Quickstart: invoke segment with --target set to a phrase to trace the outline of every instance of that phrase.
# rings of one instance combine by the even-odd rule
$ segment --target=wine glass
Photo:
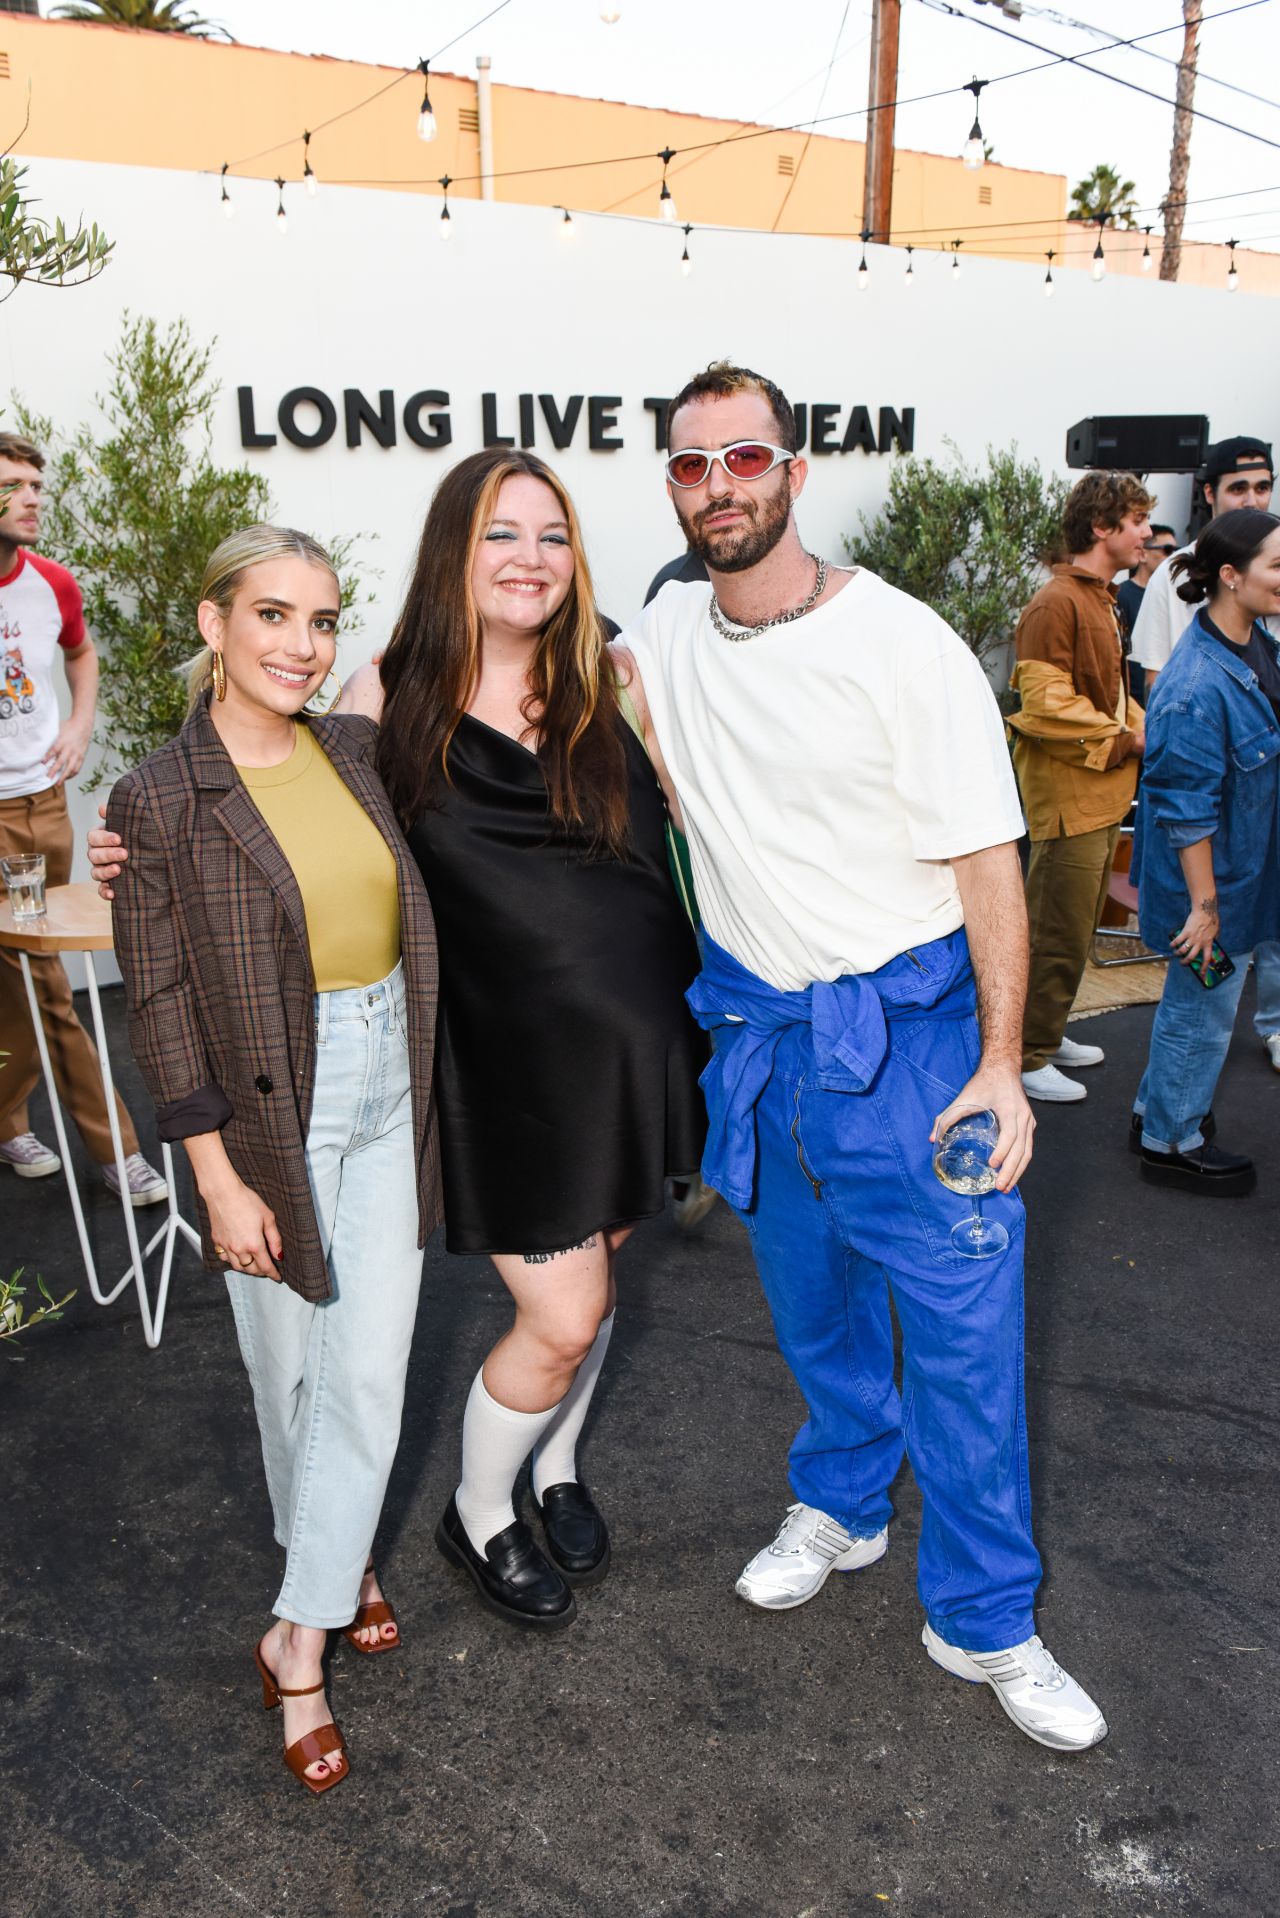
[[[951,1245],[963,1256],[978,1259],[998,1256],[1009,1244],[1009,1233],[999,1221],[983,1217],[980,1197],[995,1188],[996,1173],[987,1161],[999,1138],[999,1123],[993,1111],[987,1110],[960,1117],[938,1138],[933,1155],[933,1169],[940,1182],[948,1189],[972,1199],[972,1214],[951,1229]]]

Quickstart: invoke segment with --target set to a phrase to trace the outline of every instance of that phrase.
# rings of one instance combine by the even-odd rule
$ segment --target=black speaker
[[[1208,445],[1209,423],[1207,415],[1088,417],[1068,429],[1066,440],[1066,464],[1072,468],[1129,470],[1142,473],[1174,473],[1195,472],[1203,465]]]

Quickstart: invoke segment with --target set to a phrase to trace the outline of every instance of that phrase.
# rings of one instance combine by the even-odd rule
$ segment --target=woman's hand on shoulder
[[[97,883],[100,896],[110,903],[114,898],[114,891],[108,882],[119,875],[129,855],[119,835],[103,826],[91,829],[87,836],[87,851],[93,878]],[[108,806],[103,802],[99,807],[99,817],[105,821]]]
[[[370,718],[375,724],[380,722],[383,708],[383,689],[379,669],[382,656],[380,650],[372,660],[358,667],[344,682],[341,694],[332,710],[338,714],[358,714]]]

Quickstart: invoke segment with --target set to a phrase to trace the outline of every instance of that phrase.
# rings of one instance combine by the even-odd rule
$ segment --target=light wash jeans
[[[274,1612],[303,1626],[333,1628],[351,1623],[398,1441],[406,1372],[424,1257],[418,1248],[417,1145],[412,1112],[402,969],[377,985],[316,995],[317,1072],[306,1158],[322,1241],[326,1246],[332,1295],[325,1303],[308,1303],[283,1284],[230,1272],[226,1274],[240,1345],[253,1390],[277,1540],[288,1553],[284,1580]]]
[[[1143,1117],[1142,1145],[1158,1152],[1191,1151],[1204,1142],[1199,1124],[1211,1107],[1217,1082],[1227,1054],[1251,955],[1247,952],[1231,954],[1236,971],[1212,990],[1202,987],[1190,970],[1171,958],[1167,969],[1165,987],[1153,1022],[1148,1063],[1135,1100],[1135,1111]],[[1257,955],[1270,954],[1276,964],[1276,948],[1260,946]]]
[[[1256,976],[1257,1002],[1254,1023],[1257,1034],[1264,1041],[1280,1031],[1280,942],[1264,942],[1256,947],[1253,955]]]

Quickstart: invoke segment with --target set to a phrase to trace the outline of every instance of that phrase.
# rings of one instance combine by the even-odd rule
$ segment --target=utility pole
[[[1189,170],[1189,148],[1193,122],[1193,103],[1198,57],[1198,33],[1202,17],[1202,0],[1183,0],[1184,42],[1178,69],[1168,194],[1164,205],[1165,231],[1159,274],[1160,280],[1177,281],[1180,266],[1182,235]]]
[[[901,0],[873,0],[866,145],[862,227],[878,242],[887,243],[890,236],[893,185],[895,100],[897,96]]]

